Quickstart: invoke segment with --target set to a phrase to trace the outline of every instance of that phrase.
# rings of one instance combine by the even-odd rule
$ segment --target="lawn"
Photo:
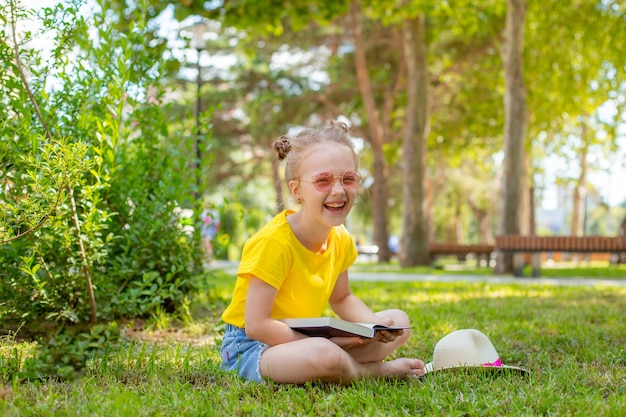
[[[228,299],[234,281],[230,275],[217,271],[206,278],[204,290],[191,303],[192,319],[181,322],[164,317],[154,317],[138,329],[128,331],[128,341],[93,356],[81,378],[74,381],[0,381],[0,416],[42,415],[79,416],[365,416],[443,415],[458,416],[541,415],[626,416],[626,287],[582,287],[515,284],[416,282],[353,282],[353,290],[375,309],[398,307],[405,309],[413,319],[416,328],[409,343],[398,354],[431,360],[435,343],[450,331],[463,328],[476,328],[487,334],[500,354],[503,363],[525,367],[532,372],[526,378],[514,373],[467,372],[443,372],[413,381],[368,381],[345,387],[314,384],[287,386],[247,383],[219,369],[220,313]],[[12,336],[0,341],[0,356],[5,362],[19,351],[27,351],[29,347]]]

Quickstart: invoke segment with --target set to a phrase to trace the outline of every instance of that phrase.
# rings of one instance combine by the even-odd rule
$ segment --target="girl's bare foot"
[[[406,379],[412,377],[418,377],[425,374],[424,363],[422,360],[409,358],[399,358],[392,360],[383,362],[382,364],[384,368],[384,376],[391,377],[395,377],[401,379]]]

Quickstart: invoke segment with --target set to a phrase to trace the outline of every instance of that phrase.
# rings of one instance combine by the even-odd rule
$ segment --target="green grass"
[[[527,378],[513,373],[456,372],[435,374],[419,381],[367,381],[346,387],[312,384],[301,386],[260,385],[245,382],[219,369],[219,313],[227,301],[234,281],[231,276],[219,272],[207,279],[207,287],[192,303],[193,322],[181,329],[171,329],[149,342],[133,340],[93,357],[81,379],[72,382],[52,381],[0,381],[0,415],[5,416],[253,416],[399,416],[429,415],[472,416],[529,415],[626,416],[626,322],[625,318],[626,287],[581,287],[420,282],[355,282],[352,289],[375,309],[401,307],[410,314],[416,328],[408,344],[398,354],[431,360],[435,343],[448,332],[462,328],[477,328],[489,336],[505,364],[523,366],[532,372]],[[32,346],[8,337],[0,342],[0,356],[6,361],[17,350],[29,351]],[[203,332],[215,337],[215,343],[198,345],[192,341]],[[168,337],[182,333],[191,337]],[[216,307],[208,308],[209,299]]]

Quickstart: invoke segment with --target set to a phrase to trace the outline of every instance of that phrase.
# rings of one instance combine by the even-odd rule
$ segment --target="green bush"
[[[182,206],[192,207],[193,171],[185,144],[193,129],[179,120],[170,120],[164,100],[164,78],[171,65],[162,58],[165,45],[150,37],[143,17],[147,12],[139,6],[124,33],[113,30],[104,15],[96,12],[88,20],[79,13],[80,2],[43,9],[37,15],[10,2],[0,5],[0,128],[0,270],[0,319],[6,323],[20,323],[33,326],[44,321],[55,321],[59,324],[101,321],[124,317],[147,316],[158,308],[174,310],[186,299],[199,261],[198,239],[185,233],[177,213]],[[50,52],[23,48],[27,41],[35,42],[41,34],[27,31],[15,45],[13,35],[19,20],[41,21],[41,32],[57,32]]]
[[[99,354],[105,354],[107,349],[117,344],[120,340],[120,330],[118,325],[113,322],[106,325],[96,325],[87,330],[77,328],[71,329],[67,328],[52,336],[46,338],[40,337],[38,355],[24,357],[22,350],[15,348],[11,355],[0,356],[0,364],[5,364],[0,369],[0,378],[6,381],[47,379],[52,378],[70,380],[80,377],[88,362]]]

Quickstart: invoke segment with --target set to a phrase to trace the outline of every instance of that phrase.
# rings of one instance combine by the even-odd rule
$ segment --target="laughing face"
[[[298,179],[290,182],[290,188],[294,197],[302,204],[302,214],[306,214],[309,218],[327,227],[333,227],[343,224],[354,203],[360,181],[352,150],[342,144],[330,143],[324,143],[314,147],[301,162]]]

